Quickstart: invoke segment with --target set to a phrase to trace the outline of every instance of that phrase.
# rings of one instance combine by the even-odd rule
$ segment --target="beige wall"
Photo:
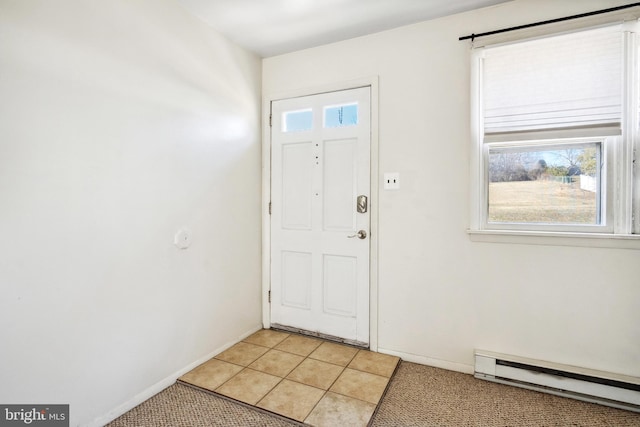
[[[472,373],[474,348],[483,349],[631,375],[640,376],[640,254],[639,250],[542,245],[473,242],[465,230],[469,227],[470,97],[470,43],[457,41],[459,36],[615,6],[623,1],[594,1],[520,0],[477,11],[448,17],[356,39],[263,60],[263,96],[319,87],[369,76],[379,76],[379,172],[400,172],[400,191],[379,191],[379,261],[378,350],[399,355],[408,360]]]
[[[223,39],[170,0],[154,0],[89,2],[76,0],[0,1],[0,401],[4,403],[70,403],[72,425],[100,424],[172,382],[178,374],[202,358],[260,327],[260,158],[260,59]],[[183,251],[173,245],[174,234],[183,226],[192,230],[193,244]]]

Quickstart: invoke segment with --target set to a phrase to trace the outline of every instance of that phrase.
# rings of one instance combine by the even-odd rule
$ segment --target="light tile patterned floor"
[[[319,427],[344,425],[355,426],[366,426],[374,412],[399,362],[399,358],[310,337],[272,330],[261,330],[184,375],[178,380],[278,414],[308,424]]]

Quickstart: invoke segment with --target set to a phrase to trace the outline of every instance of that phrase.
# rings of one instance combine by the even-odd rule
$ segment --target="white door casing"
[[[369,87],[359,88],[281,100],[272,102],[271,153],[271,192],[272,214],[270,223],[271,239],[271,324],[282,325],[333,336],[363,344],[369,344],[369,308],[370,206],[371,95]],[[340,121],[354,111],[353,105],[357,106],[357,120],[336,123],[336,113],[340,113]],[[357,196],[367,196],[367,212],[357,212]],[[368,235],[363,240],[356,234],[362,230]],[[329,121],[329,128],[325,124],[325,119]]]

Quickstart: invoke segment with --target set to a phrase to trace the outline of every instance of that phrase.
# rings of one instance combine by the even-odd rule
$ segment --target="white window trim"
[[[586,232],[582,229],[560,226],[561,231],[542,230],[528,225],[526,230],[510,226],[490,227],[486,220],[488,169],[486,165],[484,151],[488,149],[483,142],[484,134],[482,114],[482,61],[484,48],[472,49],[471,60],[471,149],[470,180],[471,204],[470,227],[467,231],[472,241],[485,242],[510,243],[640,249],[640,167],[633,161],[640,148],[639,127],[626,125],[638,120],[640,87],[638,65],[640,45],[636,32],[639,22],[628,22],[624,29],[625,68],[624,83],[626,88],[623,99],[622,138],[625,144],[605,142],[606,155],[611,156],[607,166],[613,165],[614,172],[607,167],[606,178],[607,190],[605,214],[613,223],[613,231],[599,232]],[[599,128],[596,132],[603,137],[611,133]],[[609,216],[613,209],[613,218]]]
[[[467,232],[472,242],[517,244],[557,246],[623,249],[631,249],[640,250],[640,236],[636,235],[627,235],[584,233],[556,232],[523,231],[503,230],[476,230],[468,229]]]
[[[640,47],[638,25],[638,21],[628,24],[624,30],[624,57],[626,62],[624,68],[624,84],[627,89],[623,94],[623,120],[622,125],[623,137],[628,143],[620,149],[619,155],[621,172],[617,176],[622,179],[619,184],[619,191],[621,195],[620,205],[617,213],[627,213],[627,215],[616,217],[616,227],[614,232],[621,234],[628,233],[634,233],[640,236],[640,171],[638,153],[640,146],[640,92]],[[635,121],[636,125],[627,125]]]

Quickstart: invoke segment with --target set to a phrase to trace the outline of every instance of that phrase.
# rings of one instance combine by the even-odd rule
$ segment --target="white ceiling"
[[[373,33],[443,16],[506,2],[511,0],[178,0],[187,10],[236,43],[265,57],[281,54]]]

